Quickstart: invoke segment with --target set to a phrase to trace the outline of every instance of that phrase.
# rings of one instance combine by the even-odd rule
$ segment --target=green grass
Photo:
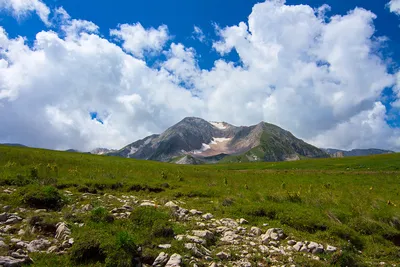
[[[0,146],[0,185],[17,189],[21,197],[33,187],[54,188],[74,192],[110,193],[117,196],[130,194],[142,198],[157,199],[160,205],[169,200],[181,200],[186,202],[185,208],[193,208],[212,213],[217,217],[246,218],[251,224],[260,226],[264,223],[282,228],[294,239],[311,240],[341,247],[349,259],[341,258],[336,262],[357,259],[362,262],[378,263],[382,261],[390,263],[397,263],[400,256],[400,154],[393,154],[363,157],[303,160],[294,162],[225,164],[193,166],[185,166],[156,162],[27,148]],[[137,245],[147,244],[145,250],[152,255],[158,252],[154,247],[154,242],[171,241],[170,230],[151,228],[150,223],[140,224],[143,217],[132,215],[131,224],[126,225],[118,221],[108,222],[106,212],[100,208],[90,216],[78,219],[87,223],[86,227],[73,229],[73,234],[85,241],[84,232],[89,230],[99,236],[99,240],[106,240],[99,245],[104,247],[104,261],[113,260],[110,247],[117,247],[120,241],[109,237],[121,235],[121,238]],[[61,266],[70,264],[68,256],[37,255],[33,257],[38,267],[52,264]],[[26,205],[23,200],[14,198],[7,194],[0,193],[0,202],[4,205]],[[148,217],[157,220],[166,219],[167,213],[153,214],[152,213]],[[45,196],[59,196],[51,189],[46,189]],[[175,233],[179,227],[172,223],[163,227],[173,229]],[[62,211],[65,215],[68,211],[65,206]],[[130,254],[120,248],[123,255]],[[125,261],[134,260],[126,256]],[[175,244],[177,250],[182,244]],[[154,234],[143,235],[143,232]],[[349,255],[356,255],[352,259]]]

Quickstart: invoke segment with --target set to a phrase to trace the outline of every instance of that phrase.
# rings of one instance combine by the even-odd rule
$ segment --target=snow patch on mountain
[[[218,138],[214,137],[209,144],[207,144],[203,143],[201,148],[197,150],[191,152],[192,154],[199,155],[209,152],[214,152],[211,154],[217,154],[225,152],[225,148],[226,144],[232,140],[232,138]]]
[[[130,147],[130,151],[127,156],[127,158],[130,158],[130,156],[136,153],[139,149],[140,148],[132,147],[134,146]]]
[[[219,129],[223,129],[222,130],[227,128],[228,127],[224,124],[226,123],[220,122],[210,122],[210,124],[211,124],[215,127]]]

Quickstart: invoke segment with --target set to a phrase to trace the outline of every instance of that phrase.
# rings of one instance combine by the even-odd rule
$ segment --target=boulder
[[[68,239],[71,234],[71,231],[64,222],[61,222],[56,225],[57,226],[55,238],[60,240],[64,240]]]
[[[172,255],[168,261],[165,267],[180,267],[182,262],[182,258],[181,255],[175,253],[175,254]]]
[[[265,243],[270,240],[277,241],[284,239],[286,236],[283,231],[282,229],[278,228],[271,228],[267,230],[266,234],[262,235],[261,238],[263,243]]]
[[[155,260],[153,264],[152,265],[152,266],[157,267],[161,267],[165,265],[167,263],[168,259],[168,254],[164,253],[166,252],[161,252]]]
[[[215,216],[211,215],[213,214],[207,213],[203,215],[202,214],[202,218],[206,220],[209,220],[213,218]]]
[[[28,258],[21,259],[17,259],[13,257],[7,256],[0,256],[0,266],[9,267],[13,267],[20,266],[26,263],[29,263],[30,261],[30,259]]]
[[[333,253],[337,251],[337,248],[333,246],[327,245],[326,250],[327,253]]]
[[[213,239],[214,238],[214,234],[211,231],[207,230],[193,230],[193,235],[197,236],[198,237],[203,238],[207,240]]]
[[[34,240],[30,242],[27,246],[27,250],[30,252],[36,252],[45,250],[51,246],[51,244],[48,240],[42,239],[37,239],[39,240]]]
[[[250,231],[250,233],[255,234],[253,235],[260,236],[262,234],[262,230],[260,228],[256,227],[252,227]]]
[[[230,258],[230,254],[222,251],[222,252],[217,253],[216,255],[219,259],[224,260],[228,259]]]

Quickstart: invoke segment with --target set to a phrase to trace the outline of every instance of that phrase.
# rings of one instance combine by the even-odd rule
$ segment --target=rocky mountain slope
[[[367,149],[354,149],[349,151],[336,149],[329,148],[323,150],[325,151],[333,157],[340,157],[359,156],[366,156],[371,155],[386,154],[395,153],[394,151],[378,149],[373,148]]]
[[[297,138],[287,131],[282,129],[275,125],[263,122],[252,126],[245,126],[237,127],[225,122],[209,122],[200,118],[188,117],[168,129],[160,135],[152,135],[131,144],[116,152],[108,153],[108,155],[140,159],[144,159],[168,162],[170,161],[185,164],[215,163],[220,161],[229,162],[272,161],[279,161],[298,160],[304,157],[312,158],[319,157],[330,157],[327,153]]]

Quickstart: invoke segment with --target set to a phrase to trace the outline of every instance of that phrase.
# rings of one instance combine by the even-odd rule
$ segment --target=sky
[[[181,0],[111,1],[45,0],[0,0],[0,143],[19,143],[30,146],[54,149],[77,149],[84,152],[98,147],[119,148],[153,133],[159,133],[188,116],[196,116],[212,121],[225,121],[235,125],[253,125],[265,120],[292,132],[296,136],[318,147],[346,149],[361,148],[379,148],[400,151],[400,0],[302,0],[268,0],[264,1],[220,0],[185,1]]]

